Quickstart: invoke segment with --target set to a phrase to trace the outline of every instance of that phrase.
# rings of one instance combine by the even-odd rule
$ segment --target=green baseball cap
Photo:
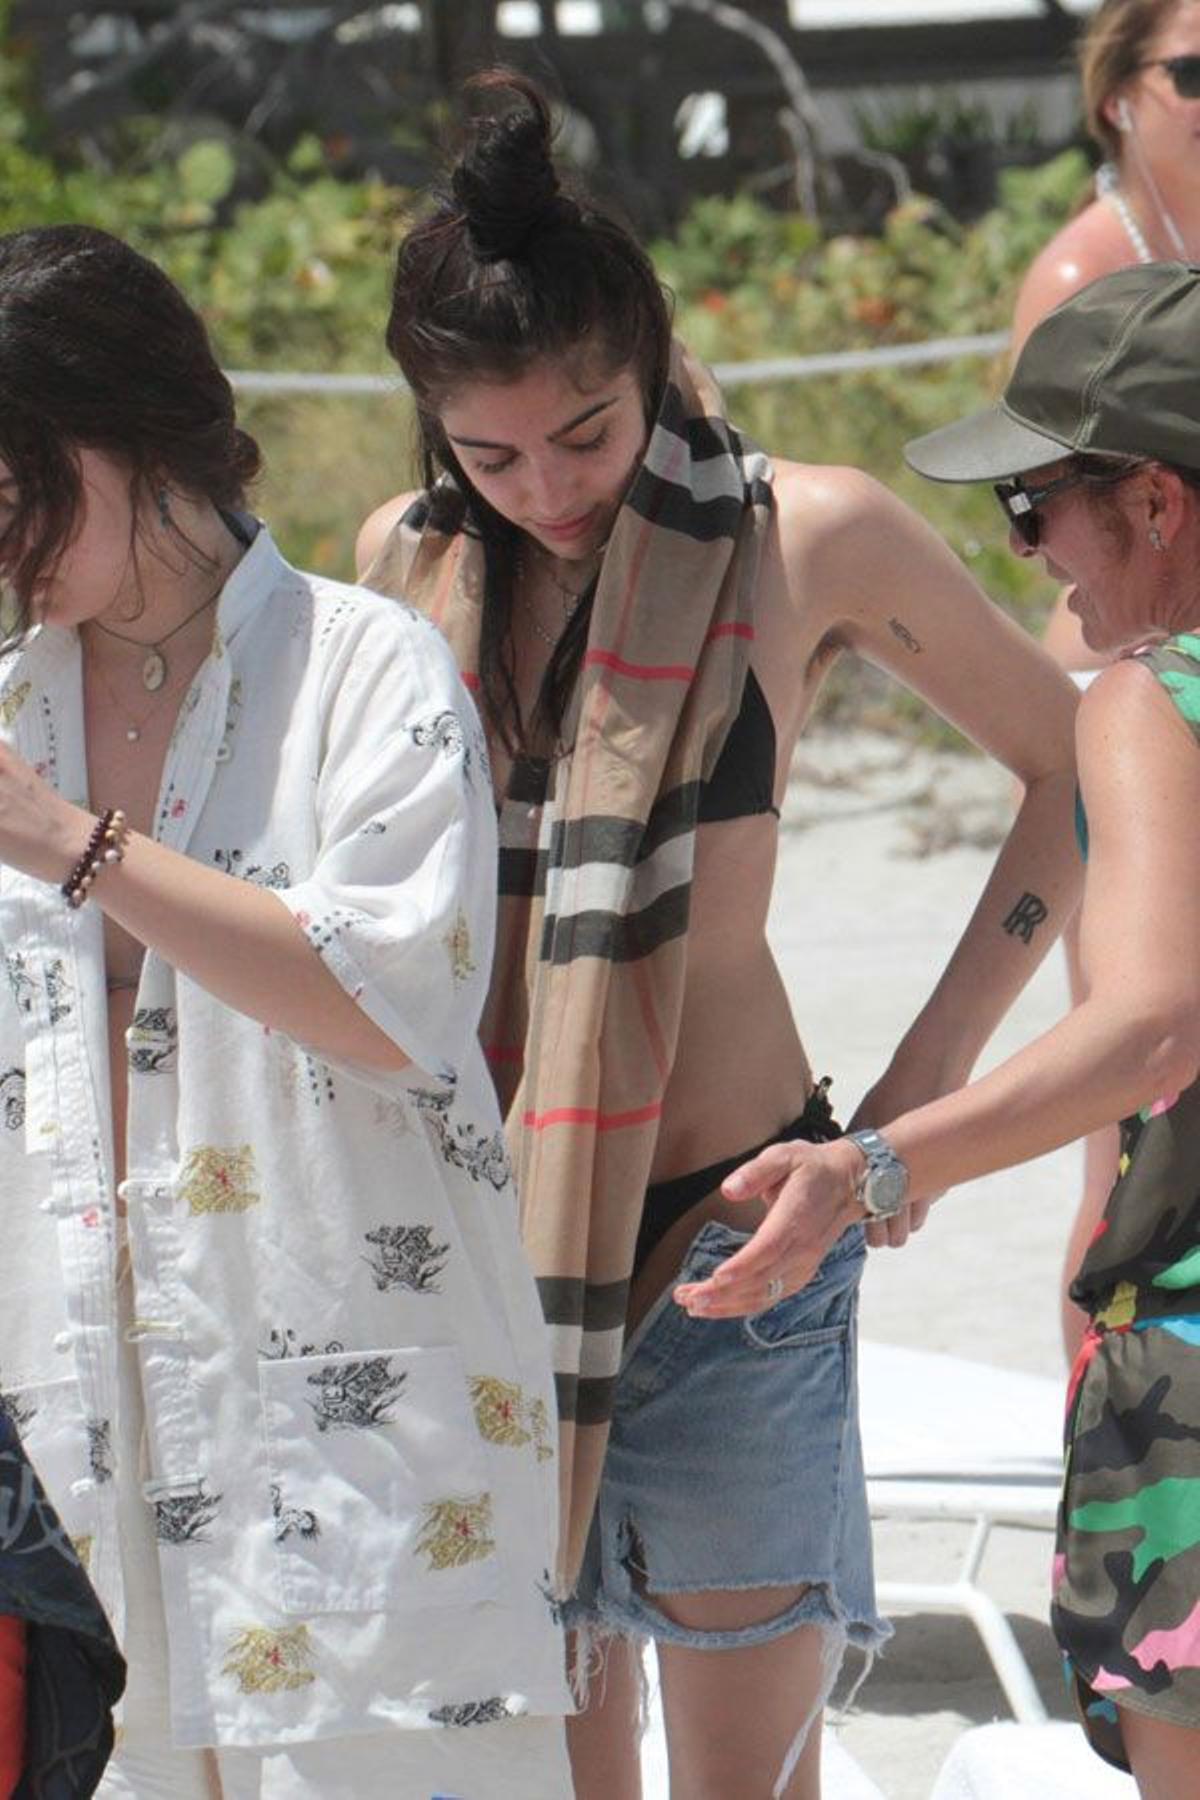
[[[1158,460],[1200,470],[1200,266],[1160,262],[1125,269],[1092,282],[1046,316],[1026,340],[1001,400],[987,409],[911,441],[904,450],[906,460],[916,472],[942,482],[995,481],[1022,474],[1072,454]]]

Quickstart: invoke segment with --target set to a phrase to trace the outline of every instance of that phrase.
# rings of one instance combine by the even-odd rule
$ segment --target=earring
[[[165,529],[169,528],[173,522],[171,516],[169,506],[168,490],[164,485],[159,488],[156,495],[156,500],[158,515],[161,526]]]
[[[1132,117],[1127,100],[1121,98],[1116,109],[1115,122],[1117,130],[1122,133],[1128,133],[1132,128]]]
[[[1157,552],[1163,552],[1166,546],[1158,528],[1152,525],[1149,529],[1148,534],[1149,541],[1153,550]]]

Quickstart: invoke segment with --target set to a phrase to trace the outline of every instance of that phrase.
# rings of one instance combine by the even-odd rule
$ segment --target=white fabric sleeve
[[[324,685],[325,743],[316,795],[318,844],[315,865],[306,880],[277,892],[331,972],[377,1026],[417,1065],[403,1080],[455,1079],[478,1026],[493,950],[497,855],[495,817],[484,738],[477,714],[440,633],[395,602],[371,609],[326,673]],[[357,1068],[358,1076],[380,1086],[377,1075]]]

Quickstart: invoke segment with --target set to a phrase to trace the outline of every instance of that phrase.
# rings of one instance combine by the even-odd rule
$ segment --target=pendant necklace
[[[140,672],[143,687],[150,693],[158,693],[168,676],[168,663],[164,651],[165,644],[182,630],[217,600],[224,586],[224,582],[213,593],[174,627],[159,638],[149,642],[116,630],[96,618],[90,621],[97,629],[125,643],[135,646],[145,653]],[[135,742],[140,730],[129,738]]]
[[[118,699],[106,677],[97,668],[95,672],[115,710],[125,718],[124,735],[128,743],[135,744],[140,741],[143,732],[164,701],[170,696],[166,693],[158,692],[158,696],[146,714],[139,720],[131,719],[125,708]],[[157,685],[160,690],[162,685],[161,680]]]
[[[557,635],[547,629],[526,590],[526,578],[530,571],[523,550],[518,549],[516,556],[516,574],[521,596],[536,635],[551,649],[556,649],[563,633],[594,582],[595,576],[590,576],[582,588],[577,590],[570,587],[559,577],[552,562],[545,556],[539,557],[551,582],[560,595],[563,613],[563,623]]]

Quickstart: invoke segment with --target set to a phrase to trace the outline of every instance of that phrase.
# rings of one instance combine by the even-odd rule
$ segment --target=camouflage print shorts
[[[1200,1730],[1200,1288],[1165,1295],[1122,1282],[1092,1322],[1072,1374],[1066,1425],[1067,1464],[1059,1518],[1052,1619],[1091,1744],[1107,1762],[1128,1768],[1119,1718],[1123,1707]]]

